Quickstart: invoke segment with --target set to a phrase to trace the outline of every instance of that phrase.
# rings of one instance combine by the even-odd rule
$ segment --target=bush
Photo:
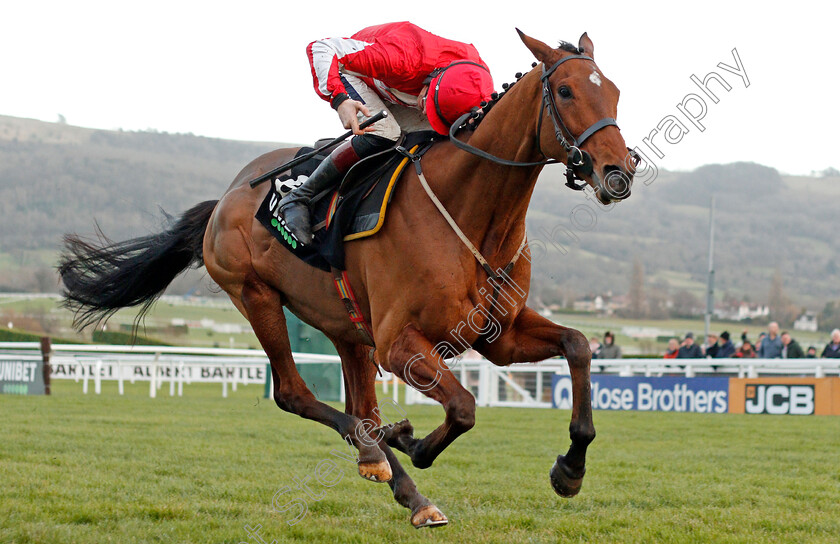
[[[11,329],[0,329],[0,341],[5,342],[39,342],[42,337],[50,335],[42,333],[34,333]],[[59,344],[81,344],[82,341],[51,337],[52,343]]]
[[[119,345],[141,345],[164,346],[171,345],[158,340],[129,333],[114,331],[109,331],[95,330],[92,335],[93,342],[102,344]]]

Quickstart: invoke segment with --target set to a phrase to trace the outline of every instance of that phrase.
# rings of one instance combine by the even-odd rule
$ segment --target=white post
[[[228,382],[227,375],[225,367],[221,365],[223,377],[222,379],[223,381],[223,389],[222,394],[223,398],[227,398],[228,396]]]
[[[150,363],[149,367],[151,376],[150,377],[150,393],[149,391],[150,398],[156,398],[156,393],[157,389],[156,384],[158,363],[157,362],[157,355],[154,360]]]
[[[394,402],[398,402],[398,378],[396,374],[392,374],[393,386],[393,398]],[[408,388],[407,384],[405,388]]]
[[[100,395],[101,393],[101,373],[103,365],[102,360],[97,360],[95,365],[94,386],[95,394]]]
[[[631,377],[633,376],[633,372],[632,368],[630,364],[626,364],[619,373],[619,376],[626,377]]]
[[[170,360],[169,366],[170,378],[170,384],[169,393],[170,397],[174,396],[175,392],[175,379],[176,381],[175,371],[174,360]]]
[[[478,402],[479,406],[488,406],[488,380],[487,378],[488,370],[483,361],[479,364],[479,375]]]
[[[543,372],[540,370],[536,370],[536,394],[535,396],[536,402],[542,402],[543,394]]]
[[[85,365],[82,363],[80,366],[83,376],[83,394],[87,394],[88,392],[88,381],[89,369],[85,368]]]
[[[178,396],[181,397],[183,396],[184,372],[184,362],[180,360],[178,367]]]
[[[391,375],[390,372],[388,376],[383,376],[382,383],[382,390],[384,394],[388,394],[388,382]]]
[[[756,372],[755,367],[754,365],[749,365],[748,368],[747,377],[750,378],[756,378],[758,377],[758,373]]]
[[[118,390],[120,396],[124,395],[124,383],[122,367],[121,360],[116,361],[118,376]]]
[[[690,362],[687,362],[686,365],[685,371],[685,375],[688,379],[695,376],[695,374],[693,366]]]
[[[339,376],[340,380],[339,387],[339,401],[343,403],[346,402],[346,396],[344,376],[344,372],[340,368]],[[375,387],[375,382],[374,385]]]
[[[815,378],[823,378],[825,377],[825,373],[823,367],[824,366],[817,364],[815,370]]]
[[[163,381],[161,376],[155,376],[155,382],[156,390],[161,388],[162,386]],[[155,356],[155,371],[156,375],[159,370],[159,363],[158,363],[160,359],[161,353],[156,353]]]
[[[489,389],[489,405],[497,404],[499,400],[499,378],[497,374],[498,371],[494,368],[490,367],[488,361],[487,366],[487,377]]]
[[[234,367],[233,370],[234,371],[232,380],[231,384],[233,393],[237,391],[237,378],[236,371],[239,370],[240,372],[240,377],[242,374],[242,366],[237,367]]]

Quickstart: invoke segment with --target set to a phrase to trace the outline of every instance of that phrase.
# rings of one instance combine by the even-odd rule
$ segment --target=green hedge
[[[94,343],[114,345],[140,345],[163,346],[169,346],[170,344],[151,338],[140,336],[135,336],[130,333],[115,331],[107,331],[97,330],[92,333],[92,339]]]
[[[0,329],[0,341],[5,342],[39,342],[42,337],[47,336],[51,337],[52,343],[59,344],[82,344],[83,342],[61,338],[52,337],[46,333],[34,333],[11,329]]]

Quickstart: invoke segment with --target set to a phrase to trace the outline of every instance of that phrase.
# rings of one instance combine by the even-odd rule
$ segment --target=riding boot
[[[339,183],[345,173],[361,159],[352,146],[352,140],[344,143],[333,150],[328,157],[322,161],[307,180],[300,186],[284,197],[279,203],[280,213],[285,223],[286,228],[303,244],[310,244],[313,237],[310,220],[310,203],[315,196]]]

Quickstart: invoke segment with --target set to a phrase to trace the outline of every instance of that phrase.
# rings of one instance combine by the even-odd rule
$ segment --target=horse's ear
[[[588,56],[594,58],[594,46],[591,40],[585,31],[580,37],[578,46],[581,51]]]
[[[521,40],[525,45],[540,62],[547,63],[547,59],[549,59],[554,51],[550,46],[536,39],[529,37],[520,30],[516,28]]]

